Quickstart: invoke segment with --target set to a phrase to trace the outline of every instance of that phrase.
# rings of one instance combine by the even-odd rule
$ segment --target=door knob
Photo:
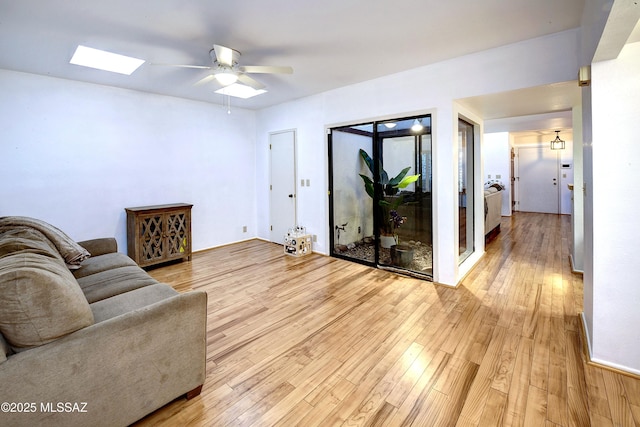
[[[289,198],[293,198],[293,194],[289,194],[288,196]]]

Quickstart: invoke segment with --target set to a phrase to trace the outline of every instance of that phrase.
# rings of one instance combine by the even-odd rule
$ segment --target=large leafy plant
[[[380,176],[380,180],[379,184],[382,189],[382,197],[378,203],[383,210],[384,215],[383,218],[384,222],[382,226],[384,231],[390,233],[392,228],[396,228],[399,224],[390,214],[397,216],[397,208],[405,203],[403,195],[396,196],[399,190],[404,188],[417,181],[420,175],[406,175],[411,168],[410,166],[405,168],[394,177],[390,179],[388,174],[383,168],[381,162],[379,166]],[[374,198],[375,188],[373,179],[366,175],[359,174],[364,182],[366,192],[370,197]],[[370,171],[372,176],[374,176],[374,163],[370,156],[361,148],[358,152]]]

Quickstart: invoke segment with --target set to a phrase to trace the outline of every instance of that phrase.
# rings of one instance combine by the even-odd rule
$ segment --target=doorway
[[[525,212],[532,212],[556,214],[560,213],[559,204],[560,197],[559,186],[559,163],[558,152],[545,145],[532,147],[517,147],[517,164],[517,175],[518,191],[517,210]]]
[[[284,244],[284,237],[289,229],[297,225],[296,208],[296,130],[290,130],[269,134],[270,153],[270,240],[275,243]]]
[[[433,274],[432,225],[432,192],[431,117],[426,115],[413,117],[350,125],[330,129],[328,144],[329,148],[330,240],[331,255],[377,267],[391,269],[425,278],[431,278]]]

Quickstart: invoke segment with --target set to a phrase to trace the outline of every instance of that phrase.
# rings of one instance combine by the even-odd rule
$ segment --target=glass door
[[[473,125],[459,118],[458,141],[458,192],[459,224],[459,263],[461,263],[469,257],[474,251],[474,206],[473,191],[474,185],[473,181],[474,173],[474,154]]]
[[[368,173],[368,167],[363,163],[360,151],[371,153],[374,139],[373,122],[364,124],[331,129],[329,136],[329,161],[331,170],[329,174],[330,198],[330,227],[332,231],[331,240],[331,254],[372,265],[376,263],[373,203],[373,199],[367,192],[359,175]]]
[[[331,129],[329,138],[330,158],[330,226],[333,231],[332,255],[424,277],[432,277],[432,264],[431,131],[430,115]]]

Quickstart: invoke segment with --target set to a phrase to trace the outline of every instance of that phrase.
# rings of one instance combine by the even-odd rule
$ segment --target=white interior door
[[[270,241],[283,245],[285,236],[288,230],[296,225],[296,182],[295,159],[295,146],[296,134],[294,130],[270,134],[270,218],[271,228]]]
[[[559,214],[559,185],[558,162],[558,151],[552,150],[547,146],[538,147],[522,147],[518,148],[518,210],[528,212],[552,213]]]

